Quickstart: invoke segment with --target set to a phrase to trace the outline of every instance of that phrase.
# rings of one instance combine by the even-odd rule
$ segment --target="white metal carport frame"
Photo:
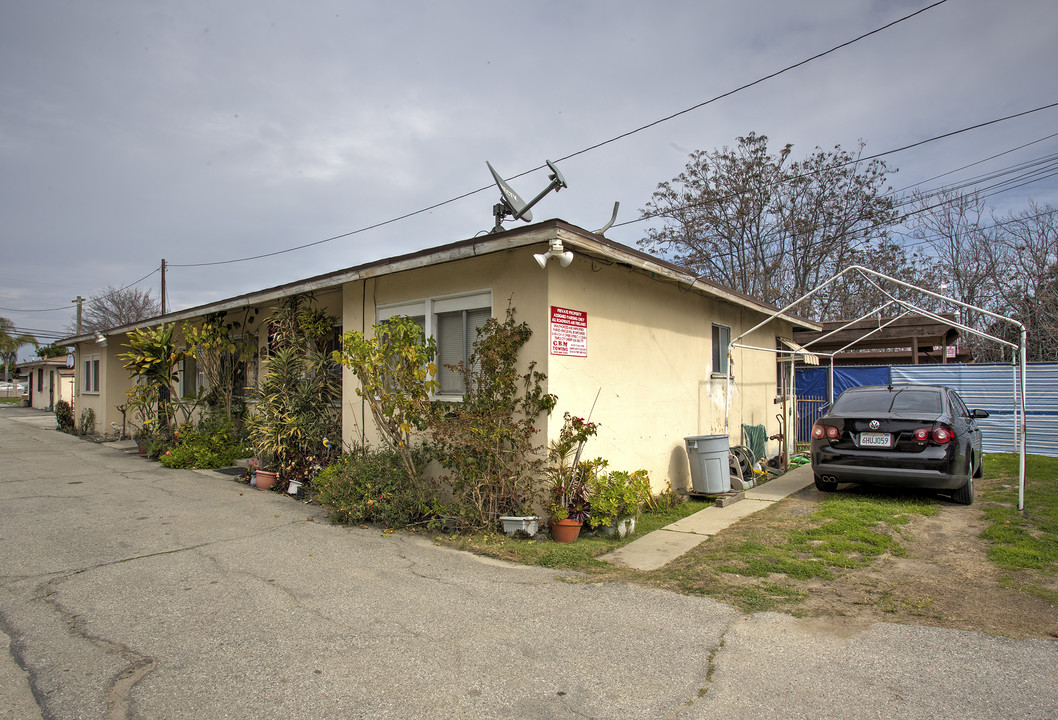
[[[905,282],[859,265],[854,265],[843,270],[729,342],[728,357],[734,347],[796,356],[821,355],[830,357],[829,401],[833,403],[833,385],[834,357],[883,328],[882,323],[848,345],[832,353],[808,353],[808,346],[875,314],[879,314],[884,310],[894,306],[903,311],[889,322],[914,312],[1018,351],[1018,369],[1021,383],[1014,415],[1015,431],[1019,456],[1018,511],[1024,511],[1026,448],[1026,387],[1027,329],[1021,322]],[[739,343],[742,339],[758,330],[848,274],[857,273],[890,299],[874,309],[842,327],[805,345],[804,350],[762,348]],[[1019,343],[1015,344],[958,322],[952,322],[905,300],[896,297],[874,280],[879,279],[958,307],[977,312],[1015,327],[1019,332]],[[725,432],[729,427],[732,385],[731,364],[729,360],[725,398]],[[786,442],[788,465],[791,442]],[[795,397],[794,386],[791,378],[790,393]],[[790,423],[786,422],[786,433],[790,433]]]

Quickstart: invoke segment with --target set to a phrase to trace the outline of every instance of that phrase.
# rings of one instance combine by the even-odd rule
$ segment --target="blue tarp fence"
[[[835,368],[835,398],[848,387],[905,382],[944,385],[957,391],[970,409],[986,409],[991,416],[979,422],[983,432],[985,452],[1016,452],[1015,412],[1020,383],[1017,367],[1007,364],[954,364],[893,366],[889,367],[861,366]],[[1058,457],[1058,363],[1028,363],[1026,370],[1026,452]],[[825,367],[795,369],[795,381],[799,410],[816,417],[821,413],[819,399],[828,397],[827,389],[829,368]],[[810,440],[801,424],[798,441],[803,442]]]

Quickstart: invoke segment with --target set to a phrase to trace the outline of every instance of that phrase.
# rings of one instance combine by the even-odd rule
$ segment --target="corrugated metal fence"
[[[894,366],[890,367],[890,378],[893,383],[906,382],[945,385],[955,389],[971,409],[981,408],[989,411],[990,417],[979,422],[983,432],[985,452],[1015,452],[1017,431],[1015,425],[1019,382],[1017,367],[1006,364],[940,364],[942,365]],[[1027,367],[1026,420],[1028,453],[1058,457],[1058,363],[1029,363]],[[798,402],[810,399],[800,395],[802,376],[798,375]],[[827,372],[827,368],[811,368],[810,373]],[[805,377],[806,385],[812,385]]]

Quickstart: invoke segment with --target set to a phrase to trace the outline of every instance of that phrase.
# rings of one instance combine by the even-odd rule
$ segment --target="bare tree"
[[[978,193],[949,193],[916,196],[916,226],[911,233],[929,253],[938,287],[959,301],[1016,319],[1025,325],[1028,333],[1027,355],[1030,360],[1058,360],[1058,209],[1030,201],[1028,208],[1001,219],[990,212]],[[963,309],[960,314],[964,323],[1011,342],[1020,340],[1016,329],[1008,323],[998,322],[980,313]],[[1000,361],[1011,357],[1001,345],[984,338],[969,336],[963,340],[976,361]]]
[[[752,134],[739,138],[736,149],[692,153],[684,171],[670,182],[661,182],[643,212],[643,216],[664,219],[663,228],[649,230],[639,245],[665,255],[695,271],[735,289],[783,307],[851,263],[869,265],[876,256],[884,256],[891,262],[898,260],[902,253],[888,242],[888,229],[897,215],[886,184],[890,171],[881,160],[861,161],[863,142],[855,156],[837,146],[829,152],[818,148],[804,160],[791,161],[792,145],[785,145],[776,156],[769,152],[767,136]],[[843,290],[823,294],[801,313],[827,319],[849,310],[850,298]]]
[[[85,302],[83,306],[80,332],[85,333],[101,331],[134,323],[138,321],[153,317],[159,314],[159,305],[151,296],[149,291],[136,288],[128,288],[120,289],[109,286]],[[77,332],[76,321],[67,326],[67,330],[73,334]]]
[[[1026,326],[1028,337],[1027,355],[1030,361],[1058,361],[1058,210],[1049,205],[1042,205],[1030,200],[1028,208],[1017,213],[1011,212],[1007,219],[996,223],[1000,229],[998,246],[1003,255],[1003,262],[995,264],[993,283],[1002,302],[1003,312],[1017,319]]]

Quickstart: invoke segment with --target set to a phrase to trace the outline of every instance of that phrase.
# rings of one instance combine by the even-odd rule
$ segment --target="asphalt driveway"
[[[509,565],[436,546],[428,537],[333,526],[312,506],[206,474],[168,469],[122,452],[55,432],[52,417],[30,410],[0,406],[0,628],[10,641],[10,653],[0,661],[0,718],[136,718],[692,718],[1050,718],[1058,714],[1058,643],[1038,640],[1010,640],[974,633],[882,624],[860,627],[767,614],[745,616],[715,601],[631,586],[570,582],[568,573]]]

